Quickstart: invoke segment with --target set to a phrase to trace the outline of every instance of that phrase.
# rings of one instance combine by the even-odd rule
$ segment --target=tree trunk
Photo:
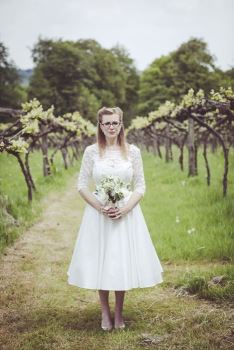
[[[62,148],[61,151],[63,159],[65,169],[68,169],[67,157],[67,153],[65,148]]]
[[[157,143],[156,139],[153,139],[153,153],[156,157],[157,153]]]
[[[183,161],[184,157],[183,153],[184,147],[184,145],[182,144],[180,144],[180,148],[179,148],[180,150],[180,154],[179,159],[180,168],[183,172],[184,168]]]
[[[27,170],[25,167],[23,162],[19,154],[14,152],[8,152],[14,155],[17,159],[24,176],[25,180],[28,190],[28,201],[31,202],[32,200],[32,188],[30,180],[28,175]]]
[[[48,149],[47,134],[46,134],[42,136],[41,141],[41,147],[43,158],[43,175],[46,176],[50,175],[51,174],[50,163],[49,165],[48,154]],[[41,128],[42,133],[43,132],[44,126],[42,124]]]
[[[159,139],[157,139],[157,145],[156,143],[157,147],[157,150],[159,158],[163,159],[162,158],[162,153],[161,152]]]
[[[198,124],[203,126],[207,128],[220,142],[223,150],[224,156],[224,165],[223,184],[223,196],[225,197],[227,194],[227,179],[229,167],[229,158],[228,160],[229,152],[229,148],[227,148],[225,144],[225,140],[223,139],[221,134],[220,134],[216,131],[210,126],[204,122],[200,120],[195,116],[193,116],[193,118]]]
[[[171,142],[169,138],[168,140],[167,136],[165,139],[165,160],[167,164],[171,159],[171,152],[170,147],[171,149]],[[169,134],[169,125],[167,125],[166,128],[166,136]]]
[[[207,185],[210,186],[210,171],[207,155],[207,141],[205,138],[204,143],[203,150],[203,154],[205,162],[206,169],[207,173]]]
[[[36,192],[36,187],[32,177],[29,165],[29,155],[30,153],[28,152],[25,157],[25,167],[26,167],[29,179],[29,180],[31,184],[32,189]]]
[[[188,168],[189,166],[188,172],[188,176],[193,176],[197,175],[196,170],[196,153],[195,144],[194,125],[194,121],[193,119],[189,117],[188,120],[188,144],[187,142],[188,150]]]
[[[229,164],[229,158],[228,160],[229,153],[229,149],[224,146],[224,160],[225,158],[224,166],[223,183],[223,196],[225,197],[227,194],[227,180]]]

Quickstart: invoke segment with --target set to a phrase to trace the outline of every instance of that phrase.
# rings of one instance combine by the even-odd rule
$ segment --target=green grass
[[[72,174],[78,171],[79,167],[79,162],[75,162],[73,167],[69,167],[69,169],[65,170],[63,164],[62,158],[60,154],[56,154],[55,161],[52,171],[52,175],[47,177],[43,177],[42,166],[42,154],[38,151],[34,151],[30,157],[30,167],[37,191],[33,196],[33,201],[29,204],[27,197],[27,189],[24,178],[16,158],[13,156],[6,153],[0,154],[0,239],[0,253],[3,251],[5,246],[12,243],[13,241],[37,220],[43,210],[41,203],[41,199],[47,196],[52,191],[60,190],[64,188]]]
[[[189,263],[193,264],[192,271],[185,272],[180,270],[177,276],[170,275],[170,283],[165,283],[164,287],[172,285],[176,287],[182,286],[191,294],[196,293],[199,297],[212,300],[233,299],[234,291],[234,269],[233,265],[234,247],[234,190],[233,186],[234,160],[234,154],[233,149],[230,153],[229,163],[228,192],[227,196],[223,197],[222,191],[223,157],[220,150],[216,154],[209,153],[209,162],[211,170],[211,186],[207,186],[204,162],[201,153],[198,154],[198,176],[192,177],[187,177],[187,152],[185,152],[184,172],[180,170],[177,160],[179,155],[177,149],[173,147],[174,161],[166,164],[165,160],[155,156],[151,153],[143,151],[143,157],[147,189],[146,194],[141,203],[150,233],[160,259],[169,264],[182,264]],[[217,261],[228,266],[209,266],[210,271],[205,271],[194,264],[201,262],[208,263]],[[211,283],[212,277],[226,275],[226,282],[222,285],[216,285]]]
[[[190,262],[170,263],[162,260],[164,268],[164,281],[161,287],[165,289],[169,288],[178,289],[178,293],[194,295],[202,299],[218,301],[234,301],[234,268],[232,263],[224,262],[220,261],[212,262],[198,261],[200,262]],[[217,278],[221,280],[217,283]]]
[[[152,288],[134,289],[126,293],[123,316],[127,326],[125,331],[114,330],[106,334],[100,329],[101,311],[97,292],[68,285],[66,273],[81,220],[85,203],[73,189],[77,166],[67,172],[62,169],[54,178],[44,180],[41,175],[41,162],[39,157],[34,160],[34,178],[38,178],[39,198],[32,205],[45,211],[38,224],[33,225],[15,245],[6,250],[6,254],[2,258],[4,262],[0,271],[0,308],[1,323],[0,327],[1,341],[4,350],[82,350],[86,349],[101,350],[131,350],[152,349],[209,350],[230,349],[233,344],[233,331],[231,327],[232,311],[229,304],[233,296],[233,280],[232,251],[230,247],[234,242],[231,235],[233,224],[232,212],[233,206],[233,190],[230,175],[228,197],[223,200],[221,185],[221,167],[222,157],[219,153],[209,156],[214,173],[211,187],[207,189],[202,163],[199,154],[199,177],[187,179],[186,173],[181,172],[176,162],[168,164],[150,154],[143,152],[147,189],[145,197],[141,200],[141,206],[154,243],[164,268],[164,282]],[[25,208],[17,208],[19,214],[33,210],[27,207],[26,190],[13,191],[5,178],[5,191],[14,203],[20,197]],[[11,183],[23,187],[25,183],[16,176],[12,176]],[[110,302],[112,317],[114,313],[114,293],[110,293]],[[221,284],[211,283],[214,276],[224,276]],[[40,198],[48,198],[45,207],[41,208]],[[233,153],[230,158],[230,174],[233,174]],[[195,226],[196,231],[188,235],[187,229]],[[15,173],[18,168],[12,164],[11,172]],[[176,215],[180,217],[180,223],[175,223]],[[199,255],[196,248],[203,245]],[[180,181],[186,181],[185,186]]]
[[[195,177],[187,177],[187,153],[185,153],[185,169],[183,173],[179,168],[177,150],[173,147],[174,161],[166,164],[164,160],[154,156],[154,155],[143,150],[144,167],[147,187],[145,196],[142,201],[142,207],[153,240],[157,248],[158,253],[163,260],[174,261],[208,261],[215,260],[232,261],[234,253],[234,190],[233,186],[234,180],[233,176],[234,170],[234,154],[233,149],[230,153],[230,158],[228,184],[228,193],[225,199],[222,194],[222,173],[223,158],[220,150],[215,154],[209,154],[209,159],[211,170],[211,184],[209,188],[206,183],[204,162],[200,152],[198,156],[198,169],[199,175]]]
[[[217,301],[224,300],[233,300],[234,292],[234,270],[233,266],[229,265],[230,266],[219,266],[211,269],[207,271],[204,271],[204,268],[202,269],[197,268],[192,271],[187,272],[183,273],[179,276],[174,284],[175,288],[181,288],[191,294],[195,294],[199,297],[205,299]],[[213,279],[215,276],[220,277],[220,281],[216,283]]]

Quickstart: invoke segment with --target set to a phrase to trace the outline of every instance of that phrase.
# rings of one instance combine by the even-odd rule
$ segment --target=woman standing
[[[102,312],[102,319],[101,326],[103,330],[111,330],[113,326],[117,329],[123,329],[125,325],[122,315],[125,291],[135,288],[151,287],[163,281],[162,276],[163,269],[153,244],[139,203],[145,192],[145,183],[142,158],[140,150],[136,145],[126,143],[123,121],[123,112],[119,107],[109,108],[103,107],[97,113],[98,119],[96,143],[86,147],[83,156],[77,186],[79,192],[83,199],[87,202],[79,230],[68,272],[68,283],[82,288],[98,290],[99,294]],[[96,191],[90,192],[88,185],[91,178],[97,186],[106,175],[116,175],[125,183],[133,183],[133,190],[128,190],[124,198],[120,200],[117,208],[107,207]],[[113,325],[109,304],[109,291],[115,291],[115,312]]]

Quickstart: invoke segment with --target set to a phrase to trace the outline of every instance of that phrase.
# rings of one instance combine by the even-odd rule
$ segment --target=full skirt
[[[149,232],[139,202],[128,214],[118,219],[113,220],[99,212],[90,205],[86,204],[76,240],[70,264],[67,272],[68,278],[68,283],[82,288],[99,290],[129,290],[135,288],[141,288],[150,287],[163,282],[162,275],[163,269],[154,246]],[[129,199],[125,197],[119,205],[123,205]]]

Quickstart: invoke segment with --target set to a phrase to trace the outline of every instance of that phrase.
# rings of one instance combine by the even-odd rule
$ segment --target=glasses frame
[[[102,125],[106,128],[110,128],[110,126],[114,126],[112,127],[117,128],[122,124],[122,122],[118,122],[118,126],[117,124],[116,126],[112,124],[116,122],[117,121],[112,121],[114,122],[110,122],[102,123],[100,122],[98,123]],[[106,123],[111,123],[108,125],[106,125]]]

